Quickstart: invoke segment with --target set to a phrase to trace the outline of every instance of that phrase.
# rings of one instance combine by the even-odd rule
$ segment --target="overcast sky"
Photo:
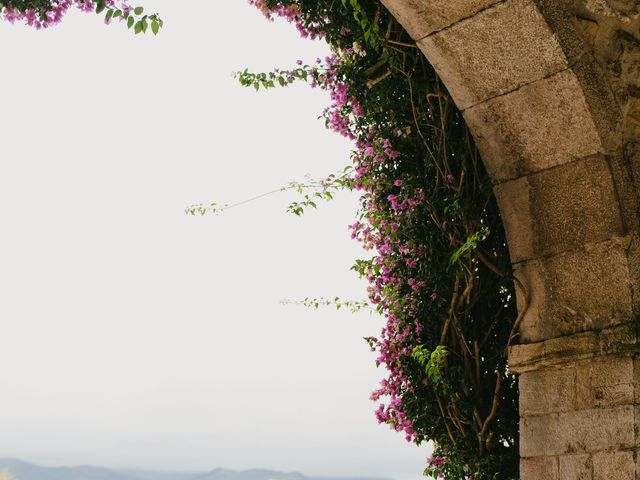
[[[157,38],[135,36],[122,25],[104,26],[98,17],[74,12],[54,30],[41,32],[1,23],[2,65],[0,188],[0,457],[16,457],[49,465],[84,463],[166,469],[252,468],[263,467],[327,475],[381,475],[404,479],[419,478],[427,453],[375,421],[369,394],[383,376],[362,337],[380,332],[381,317],[281,306],[279,300],[321,295],[365,299],[365,286],[349,268],[362,251],[348,236],[347,225],[355,219],[357,197],[347,193],[300,219],[284,213],[291,195],[274,196],[215,217],[188,218],[182,208],[197,202],[241,200],[310,174],[318,178],[347,165],[350,144],[325,128],[318,117],[328,100],[321,92],[302,87],[257,94],[238,85],[230,73],[246,66],[258,70],[291,65],[300,57],[310,62],[327,51],[322,43],[301,40],[289,24],[268,22],[243,0],[224,0],[191,2],[140,0],[149,9],[161,12],[166,27]]]

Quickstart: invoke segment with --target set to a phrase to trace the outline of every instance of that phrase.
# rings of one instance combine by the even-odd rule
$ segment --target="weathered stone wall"
[[[511,353],[511,363],[520,373],[521,479],[567,480],[634,480],[640,478],[640,465],[637,461],[640,447],[638,432],[640,424],[640,357],[637,353],[638,327],[627,324],[609,329],[584,333],[554,340],[515,347]]]
[[[505,225],[517,285],[518,305],[521,315],[519,344],[510,350],[510,369],[520,374],[521,446],[521,479],[579,479],[639,479],[640,419],[639,340],[637,322],[640,316],[640,81],[640,1],[630,0],[382,0],[405,27],[446,84],[474,136],[492,180]]]

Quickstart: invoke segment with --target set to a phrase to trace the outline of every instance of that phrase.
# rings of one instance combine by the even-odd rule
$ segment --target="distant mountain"
[[[198,473],[190,472],[160,471],[133,469],[117,469],[118,472],[124,473],[138,480],[193,480]]]
[[[145,470],[121,469],[113,469],[101,467],[89,466],[59,467],[43,467],[15,459],[0,459],[0,471],[7,469],[18,480],[390,480],[381,478],[349,477],[351,478],[309,477],[297,472],[284,472],[261,469],[257,469],[242,471],[236,471],[219,468],[206,472],[169,472]]]
[[[8,469],[11,474],[18,480],[141,480],[137,478],[118,471],[99,467],[86,466],[66,467],[43,467],[14,459],[0,459],[0,470]]]

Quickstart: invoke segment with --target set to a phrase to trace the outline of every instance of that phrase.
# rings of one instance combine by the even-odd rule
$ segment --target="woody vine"
[[[417,444],[433,441],[436,448],[423,473],[442,479],[518,479],[518,440],[517,381],[508,371],[506,349],[517,337],[517,318],[513,278],[502,223],[489,181],[475,145],[449,94],[406,32],[377,0],[250,0],[269,20],[279,16],[295,24],[302,36],[327,41],[334,54],[312,62],[299,62],[291,68],[259,73],[244,70],[237,75],[241,84],[254,89],[284,87],[298,81],[329,91],[331,103],[323,113],[327,127],[354,141],[354,150],[346,170],[319,182],[295,183],[287,186],[304,194],[303,200],[292,204],[288,210],[298,215],[319,200],[329,200],[340,187],[362,192],[359,218],[350,226],[352,237],[374,252],[373,259],[357,260],[352,268],[369,282],[369,302],[387,321],[379,335],[366,339],[387,373],[372,394],[377,419]],[[119,20],[136,33],[159,32],[163,20],[121,0],[4,0],[0,5],[0,18],[10,22],[23,22],[35,28],[47,28],[60,22],[70,8],[102,14],[106,23]],[[213,204],[189,208],[192,214],[229,209]],[[345,305],[357,310],[362,304]],[[320,302],[306,299],[313,306]]]

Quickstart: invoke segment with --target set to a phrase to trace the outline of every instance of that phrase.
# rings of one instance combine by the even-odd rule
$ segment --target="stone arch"
[[[640,8],[634,0],[381,0],[409,33],[441,77],[473,133],[492,181],[505,226],[514,273],[526,289],[518,292],[518,307],[523,316],[520,326],[520,344],[509,349],[510,368],[520,374],[521,448],[521,479],[640,479],[640,435],[636,423],[640,393],[640,361],[637,357],[640,303],[640,221],[638,195],[640,183]]]

